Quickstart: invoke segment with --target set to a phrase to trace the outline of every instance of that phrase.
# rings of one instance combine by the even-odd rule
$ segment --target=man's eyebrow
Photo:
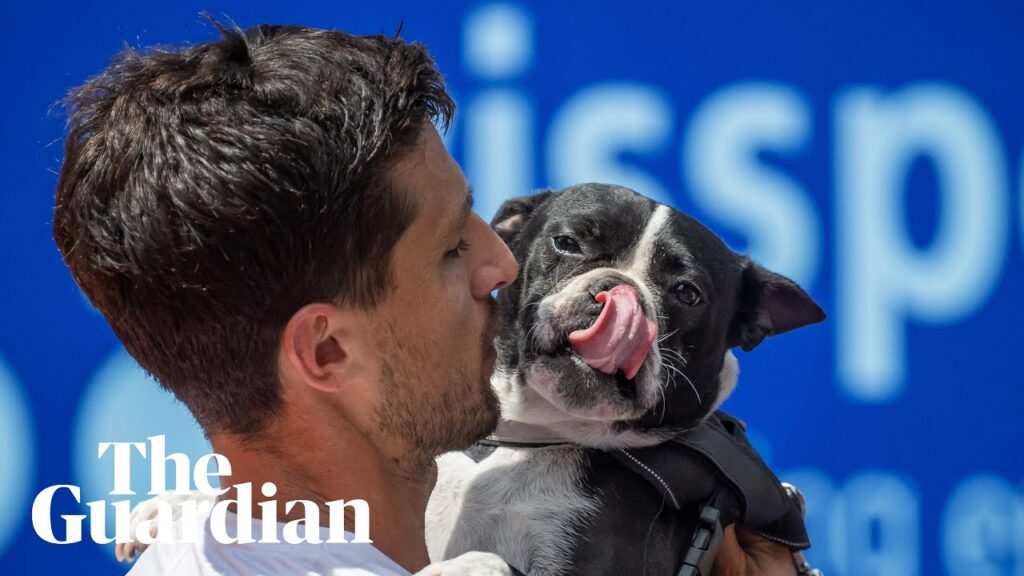
[[[449,236],[453,235],[463,229],[472,211],[473,204],[474,200],[473,195],[473,191],[471,187],[467,186],[465,199],[462,211],[455,221],[455,225],[449,230]]]

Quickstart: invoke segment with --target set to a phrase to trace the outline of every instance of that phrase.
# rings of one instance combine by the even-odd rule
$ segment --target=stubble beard
[[[438,391],[423,382],[425,374],[418,371],[435,363],[427,351],[407,348],[400,344],[396,347],[397,339],[391,339],[393,353],[382,360],[382,403],[376,408],[376,419],[381,433],[399,439],[408,449],[407,459],[399,464],[410,475],[420,474],[433,464],[434,459],[443,453],[467,448],[493,431],[500,417],[499,401],[490,384],[490,373],[486,359],[493,341],[488,330],[484,337],[485,343],[479,365],[483,373],[477,378],[471,378],[464,368],[448,376],[448,385]]]

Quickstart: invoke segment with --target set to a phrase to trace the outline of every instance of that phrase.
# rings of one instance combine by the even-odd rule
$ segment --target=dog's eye
[[[552,244],[556,250],[562,253],[576,255],[582,254],[581,248],[578,242],[570,236],[560,235],[552,237]]]
[[[674,291],[678,299],[683,303],[690,306],[694,306],[700,303],[702,299],[700,291],[692,284],[688,282],[682,282],[675,287]]]

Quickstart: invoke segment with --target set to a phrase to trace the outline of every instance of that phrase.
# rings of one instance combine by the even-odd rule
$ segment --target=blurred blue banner
[[[217,33],[197,15],[202,9],[246,27],[264,22],[292,23],[364,33],[395,32],[426,43],[447,75],[460,110],[446,141],[477,191],[479,212],[488,219],[504,198],[590,180],[623,184],[689,212],[764,265],[801,282],[830,314],[829,322],[774,339],[741,358],[740,386],[724,407],[748,421],[752,437],[774,468],[803,488],[809,500],[813,563],[830,575],[1024,575],[1024,356],[1020,355],[1024,284],[1024,105],[1024,8],[1019,3],[767,2],[716,3],[590,2],[321,3],[250,0],[243,2],[101,3],[39,1],[7,4],[0,53],[3,67],[0,210],[0,559],[3,574],[114,574],[123,572],[108,545],[47,545],[32,530],[29,511],[35,494],[51,484],[80,484],[83,502],[105,498],[113,479],[110,458],[97,459],[97,443],[167,434],[169,448],[200,455],[209,449],[187,413],[138,369],[73,284],[51,240],[52,199],[61,159],[64,117],[53,105],[72,87],[100,70],[123,45],[179,44],[213,39]],[[53,502],[56,514],[87,513],[67,497]],[[139,488],[148,484],[148,469],[133,472]]]

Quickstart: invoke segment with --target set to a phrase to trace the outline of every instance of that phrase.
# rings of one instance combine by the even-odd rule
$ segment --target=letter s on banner
[[[547,169],[552,186],[562,187],[585,182],[603,182],[629,187],[662,203],[671,204],[671,197],[665,188],[650,174],[637,167],[626,165],[618,157],[623,151],[638,154],[655,152],[668,143],[672,122],[672,109],[665,94],[655,87],[631,83],[605,83],[587,87],[568,100],[551,121],[547,147]]]
[[[749,239],[749,253],[759,263],[788,276],[809,290],[815,276],[820,254],[821,230],[812,202],[797,182],[759,161],[758,154],[766,150],[788,153],[798,153],[808,142],[811,119],[809,107],[802,95],[790,88],[774,84],[747,83],[727,87],[707,98],[695,113],[682,145],[684,179],[688,182],[694,201],[707,213],[726,225],[737,229]]]

